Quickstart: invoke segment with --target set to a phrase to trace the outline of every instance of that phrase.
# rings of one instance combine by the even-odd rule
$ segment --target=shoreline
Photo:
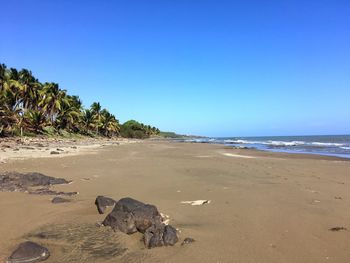
[[[62,157],[86,154],[92,154],[97,153],[98,150],[109,146],[115,146],[132,143],[153,142],[178,143],[195,144],[203,144],[219,146],[223,149],[232,150],[237,154],[243,156],[247,154],[251,155],[279,158],[292,158],[328,160],[341,161],[350,161],[350,158],[313,153],[274,151],[254,148],[247,148],[227,145],[219,143],[209,143],[186,141],[179,141],[169,138],[161,138],[137,139],[117,137],[112,138],[96,137],[98,138],[86,137],[69,138],[59,137],[9,137],[5,138],[0,138],[0,163],[6,163],[10,161],[21,160],[33,158],[49,158]]]
[[[269,136],[247,137],[221,137],[213,138],[209,137],[200,139],[193,138],[189,139],[179,139],[178,141],[197,143],[219,144],[220,145],[229,146],[235,148],[242,148],[255,149],[261,151],[284,153],[320,155],[350,159],[350,135],[315,135],[313,136]]]

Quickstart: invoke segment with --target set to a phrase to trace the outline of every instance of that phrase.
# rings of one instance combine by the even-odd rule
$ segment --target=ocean
[[[330,156],[334,156],[346,158],[350,158],[350,135],[320,135],[316,136],[273,136],[251,137],[232,137],[194,138],[182,139],[182,141],[188,142],[207,143],[222,144],[228,146],[253,148],[260,150],[276,152],[298,153],[307,154],[314,154]]]

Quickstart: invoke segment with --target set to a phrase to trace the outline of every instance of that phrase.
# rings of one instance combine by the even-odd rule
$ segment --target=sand
[[[73,180],[73,184],[57,186],[52,189],[80,192],[69,203],[51,204],[52,196],[40,196],[14,192],[10,193],[0,192],[0,262],[4,260],[20,241],[33,240],[47,246],[52,255],[46,262],[255,262],[263,263],[328,262],[349,262],[350,254],[350,162],[342,159],[314,156],[263,152],[241,149],[230,149],[217,145],[149,141],[139,143],[114,145],[95,148],[94,153],[51,157],[32,158],[17,160],[7,158],[5,163],[0,164],[0,171],[39,172],[52,176]],[[179,229],[180,242],[173,247],[165,247],[148,250],[143,247],[139,233],[130,236],[95,225],[107,215],[98,215],[94,202],[97,195],[104,195],[117,199],[128,196],[156,205],[160,211],[170,217],[170,224]],[[205,204],[192,206],[181,201],[211,200]],[[195,242],[183,246],[179,245],[185,237],[193,237]],[[333,227],[345,227],[349,230],[329,231]],[[37,233],[45,233],[40,238]]]

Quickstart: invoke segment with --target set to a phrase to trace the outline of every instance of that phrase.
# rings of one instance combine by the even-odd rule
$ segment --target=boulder
[[[121,198],[115,205],[112,211],[105,219],[102,224],[105,226],[110,226],[113,230],[118,230],[127,234],[132,234],[138,231],[139,232],[144,233],[144,242],[146,247],[150,248],[162,246],[174,245],[178,240],[176,229],[169,225],[165,225],[162,221],[161,215],[155,205],[146,204],[131,198]]]
[[[130,234],[135,232],[134,227],[140,232],[143,233],[152,225],[157,223],[161,223],[161,218],[160,214],[157,209],[154,205],[145,204],[141,202],[131,198],[121,198],[115,205],[113,210],[107,217],[103,223],[103,225],[109,225],[114,229],[118,229],[123,232]],[[120,221],[118,217],[129,219],[128,220],[129,227],[125,228],[125,224]],[[133,228],[129,223],[132,221],[133,223]],[[128,229],[127,233],[122,230]]]
[[[35,243],[30,241],[26,241],[26,242],[20,244],[7,260],[6,262],[9,263],[31,263],[43,261],[47,259],[50,255],[48,249]]]
[[[146,204],[131,198],[122,198],[117,202],[114,210],[122,211],[133,214],[135,221],[135,225],[138,231],[142,233],[144,233],[146,229],[150,227],[151,225],[161,223],[162,219],[160,214],[157,209],[154,205]]]
[[[103,196],[97,196],[96,201],[95,199],[95,204],[99,213],[100,214],[104,214],[105,211],[107,207],[109,207],[114,206],[116,202],[111,198]]]

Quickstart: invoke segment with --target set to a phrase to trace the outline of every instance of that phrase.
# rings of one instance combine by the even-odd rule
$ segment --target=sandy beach
[[[47,262],[193,262],[292,263],[349,262],[350,256],[349,242],[350,238],[350,162],[344,159],[306,155],[262,152],[244,149],[231,149],[217,145],[145,140],[137,143],[97,143],[97,147],[90,147],[93,143],[78,148],[71,142],[64,146],[53,144],[43,146],[45,154],[37,154],[37,149],[23,149],[20,158],[13,158],[13,144],[1,152],[0,173],[15,171],[23,173],[36,172],[73,181],[72,183],[53,187],[57,191],[78,191],[78,195],[70,197],[71,203],[51,204],[52,196],[31,194],[19,192],[0,192],[1,223],[0,228],[0,261],[3,262],[20,242],[31,239],[50,249],[51,255]],[[171,224],[178,229],[179,241],[175,246],[150,249],[144,248],[140,234],[127,235],[98,225],[106,216],[98,214],[94,202],[97,195],[104,195],[117,200],[123,197],[131,197],[157,206],[161,213],[169,215]],[[211,200],[206,204],[195,206],[182,201]],[[72,154],[50,154],[53,149],[62,148],[64,153],[70,149]],[[187,237],[195,238],[195,242],[183,246],[179,245]],[[345,227],[339,231],[330,231],[335,227]],[[90,149],[78,152],[79,148]],[[24,151],[33,151],[28,155]]]

